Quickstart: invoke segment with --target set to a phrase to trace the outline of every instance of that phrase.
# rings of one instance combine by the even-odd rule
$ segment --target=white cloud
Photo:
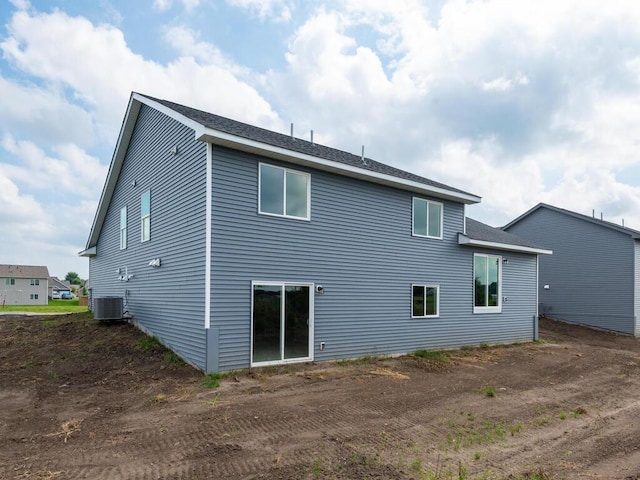
[[[527,77],[519,73],[518,73],[515,78],[511,79],[502,76],[492,80],[488,81],[482,83],[482,89],[486,91],[504,92],[510,90],[515,85],[526,85],[530,82]]]
[[[212,110],[224,115],[269,127],[279,124],[277,116],[268,104],[255,89],[239,79],[223,66],[202,62],[203,58],[183,57],[164,65],[146,59],[130,50],[121,31],[109,25],[94,25],[85,18],[69,16],[59,10],[49,14],[20,12],[15,13],[8,27],[9,35],[0,45],[6,58],[22,70],[38,78],[72,89],[76,102],[80,101],[98,119],[96,126],[100,134],[114,143],[131,90]],[[51,37],[67,39],[64,43],[50,42]],[[183,34],[182,46],[194,39]],[[181,45],[174,34],[169,36],[175,45]]]
[[[27,0],[9,0],[10,2],[16,9],[21,10],[25,10],[30,8],[31,6],[30,2]]]
[[[74,144],[56,145],[51,147],[53,152],[57,154],[57,158],[51,157],[33,143],[28,141],[17,141],[8,134],[2,140],[1,147],[17,160],[13,163],[0,163],[0,173],[11,179],[36,190],[60,191],[83,198],[95,198],[96,192],[100,192],[108,168],[97,159],[87,154]]]
[[[262,19],[269,18],[277,22],[287,22],[291,20],[292,14],[292,6],[285,0],[226,0],[230,5],[241,8]]]
[[[62,142],[71,142],[83,145],[92,144],[95,140],[95,133],[93,127],[93,117],[81,107],[71,103],[59,92],[51,88],[34,85],[20,85],[0,76],[0,131],[11,131],[15,134],[27,135],[43,143]],[[68,128],[71,124],[75,128]]]
[[[153,0],[153,7],[157,10],[163,12],[169,10],[173,5],[173,0]],[[178,3],[181,3],[185,9],[189,12],[200,5],[201,0],[179,0]]]

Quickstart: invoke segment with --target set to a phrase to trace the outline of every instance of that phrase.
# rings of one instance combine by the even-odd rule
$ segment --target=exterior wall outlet
[[[324,351],[325,347],[325,342],[320,342],[320,351]]]

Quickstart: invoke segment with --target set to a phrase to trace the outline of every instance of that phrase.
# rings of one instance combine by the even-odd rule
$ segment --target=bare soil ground
[[[0,478],[5,479],[342,479],[537,479],[609,479],[640,480],[640,340],[542,319],[541,343],[457,350],[426,358],[411,356],[284,367],[237,372],[220,380],[219,388],[206,387],[203,376],[128,324],[100,324],[84,314],[54,317],[0,317]]]

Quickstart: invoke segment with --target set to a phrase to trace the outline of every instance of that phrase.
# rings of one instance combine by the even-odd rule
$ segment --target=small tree
[[[73,285],[82,285],[83,281],[82,280],[76,272],[68,272],[65,278],[66,281]]]

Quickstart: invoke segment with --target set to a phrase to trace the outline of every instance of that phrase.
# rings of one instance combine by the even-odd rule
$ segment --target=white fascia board
[[[199,129],[203,128],[201,124],[187,117],[164,105],[139,94],[134,93],[132,98],[149,106],[171,118],[181,123],[197,132]]]
[[[200,126],[196,131],[196,139],[202,141],[289,162],[368,181],[444,199],[470,204],[479,203],[482,199],[475,195],[457,192],[381,173],[376,172],[294,151],[248,139]]]
[[[141,106],[140,102],[135,100],[135,95],[130,99],[119,135],[100,199],[85,251],[89,250],[97,244],[99,234],[105,219],[106,215],[121,169],[129,144]]]
[[[96,246],[93,246],[93,247],[86,249],[78,253],[79,256],[88,257],[92,257],[96,256],[97,252],[97,250]]]
[[[458,244],[461,245],[484,248],[489,248],[499,250],[511,251],[535,254],[553,254],[553,250],[516,245],[472,239],[463,234],[459,233],[458,238]]]
[[[107,210],[115,188],[136,122],[142,104],[147,105],[157,110],[194,130],[203,127],[199,124],[167,107],[140,94],[134,93],[131,96],[116,145],[105,183],[98,206],[92,227],[86,247],[88,251],[97,244],[99,234],[105,219]]]

